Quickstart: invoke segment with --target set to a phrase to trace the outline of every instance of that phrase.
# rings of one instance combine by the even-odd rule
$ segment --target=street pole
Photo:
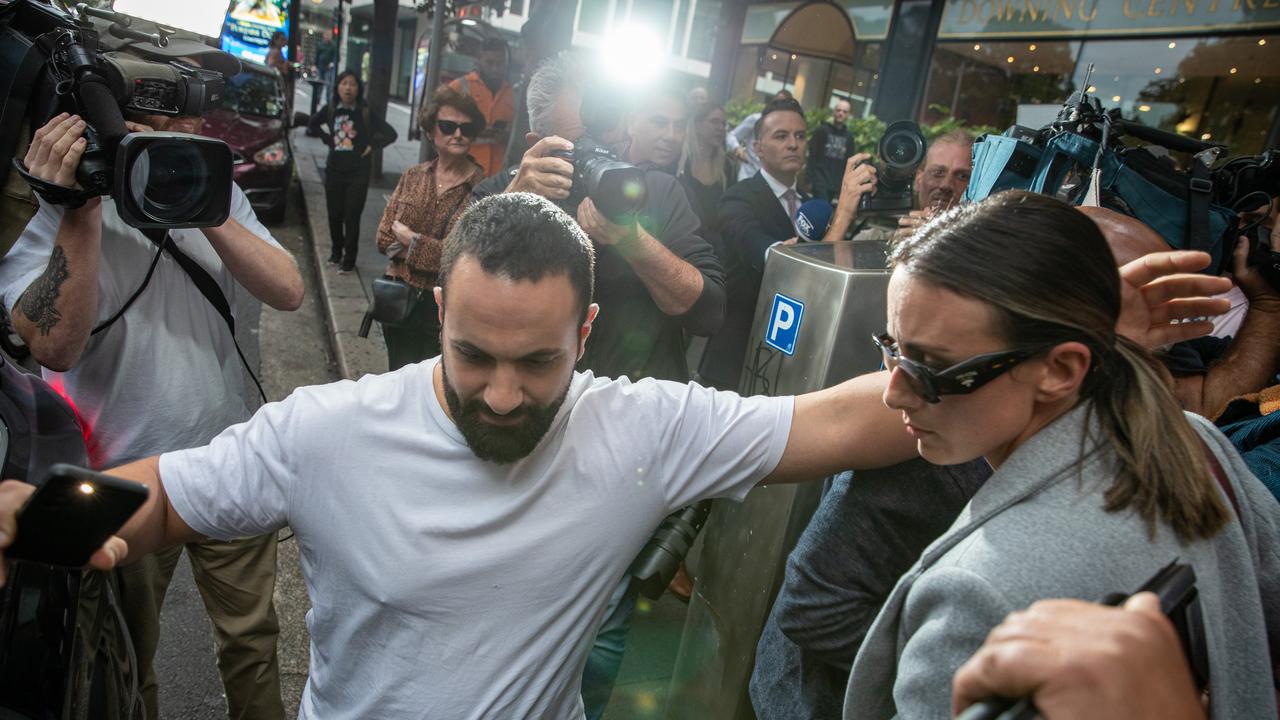
[[[434,0],[432,7],[432,20],[426,76],[423,87],[422,105],[429,104],[439,83],[443,56],[442,48],[445,13],[445,0]],[[428,141],[430,128],[421,128],[421,135],[419,155],[420,162],[425,162],[428,158],[430,147]]]

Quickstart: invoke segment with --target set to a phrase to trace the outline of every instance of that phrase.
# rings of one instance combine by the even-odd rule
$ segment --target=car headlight
[[[269,167],[280,167],[287,163],[289,156],[288,144],[284,141],[278,141],[263,148],[255,153],[253,157],[255,163],[260,166]]]

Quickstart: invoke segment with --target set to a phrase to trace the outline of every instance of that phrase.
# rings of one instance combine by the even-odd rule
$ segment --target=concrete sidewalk
[[[366,374],[385,372],[388,368],[386,349],[380,326],[375,322],[367,338],[357,337],[359,326],[368,307],[371,281],[382,275],[388,260],[379,253],[376,244],[376,231],[390,196],[404,171],[418,162],[419,142],[408,140],[409,109],[405,104],[393,101],[388,105],[387,120],[397,132],[397,141],[383,150],[383,179],[370,182],[365,208],[361,217],[360,241],[355,273],[340,275],[335,267],[325,264],[319,268],[320,298],[328,323],[339,373],[343,378],[356,379]],[[295,165],[302,190],[305,217],[316,259],[328,258],[332,247],[323,184],[324,170],[328,149],[319,138],[307,137],[304,128],[297,128],[290,133]],[[302,109],[310,108],[310,93],[308,88],[296,91],[295,108]]]

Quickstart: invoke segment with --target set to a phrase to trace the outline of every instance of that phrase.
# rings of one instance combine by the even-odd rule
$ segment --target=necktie
[[[789,188],[784,193],[782,197],[786,205],[789,219],[794,223],[794,219],[799,206],[799,200],[794,188]]]

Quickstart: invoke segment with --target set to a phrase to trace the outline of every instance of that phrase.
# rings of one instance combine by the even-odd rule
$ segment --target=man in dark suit
[[[808,197],[796,187],[796,179],[804,166],[806,154],[806,123],[801,105],[790,98],[770,101],[755,126],[754,150],[760,158],[761,170],[751,177],[728,188],[720,200],[721,246],[726,273],[726,308],[723,328],[709,341],[698,371],[699,382],[721,389],[737,390],[767,254],[772,245],[796,243],[798,235],[794,222],[797,209]],[[875,187],[875,169],[864,162],[869,156],[859,153],[848,160],[840,187],[840,201],[824,239],[842,239],[854,217],[860,196]]]

